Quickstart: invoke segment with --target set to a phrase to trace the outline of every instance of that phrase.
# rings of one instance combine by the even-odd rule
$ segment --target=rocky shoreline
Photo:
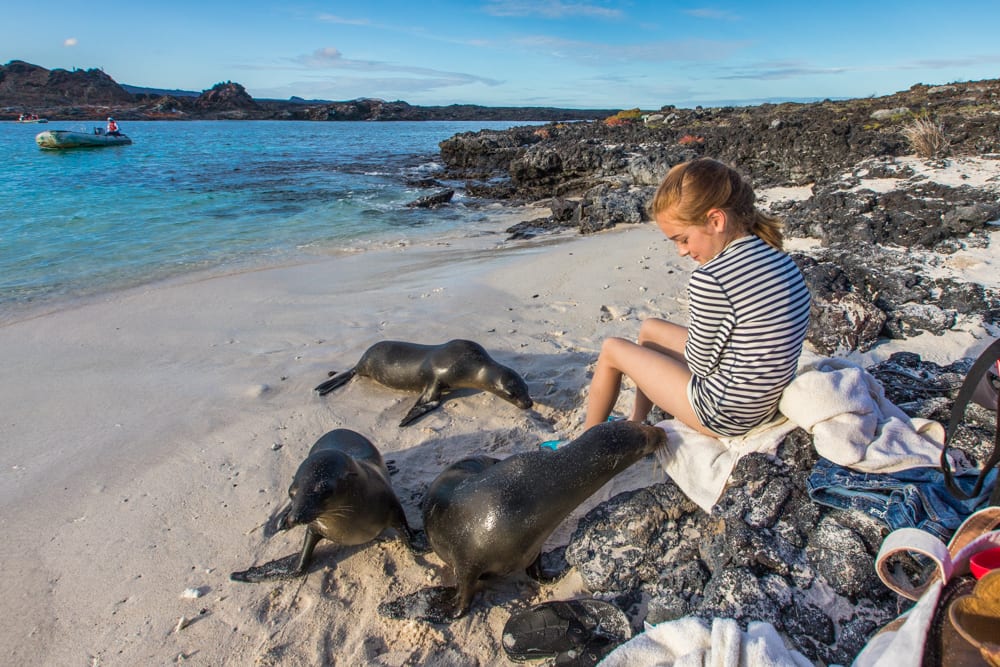
[[[650,219],[645,207],[661,177],[673,164],[702,155],[723,159],[746,172],[760,192],[795,191],[797,195],[762,202],[786,220],[786,234],[793,239],[815,239],[815,247],[792,253],[805,275],[814,299],[809,342],[818,353],[837,356],[870,349],[881,341],[972,328],[1000,332],[1000,293],[986,285],[958,280],[942,270],[958,250],[987,247],[1000,218],[1000,81],[920,86],[892,96],[849,101],[711,109],[672,109],[621,123],[556,124],[462,134],[441,143],[442,180],[464,181],[467,192],[484,198],[548,206],[552,214],[508,229],[514,239],[572,227],[585,234]],[[828,508],[809,500],[805,482],[819,458],[808,433],[798,428],[783,441],[777,457],[755,454],[740,459],[718,504],[706,515],[672,481],[620,495],[594,509],[582,520],[565,550],[549,555],[552,566],[575,566],[594,595],[627,609],[635,628],[691,615],[773,623],[801,653],[823,664],[849,664],[874,632],[910,604],[884,587],[872,566],[888,527],[862,512]],[[972,360],[962,359],[944,368],[910,353],[900,353],[869,370],[885,388],[887,397],[912,416],[948,422],[952,402]],[[973,406],[956,445],[980,463],[992,448],[994,414]],[[932,119],[946,140],[933,154],[917,155],[906,130],[921,119]],[[917,563],[905,563],[913,577],[922,576]],[[940,177],[959,173],[957,183]]]
[[[99,69],[81,70],[46,69],[23,61],[14,60],[0,67],[0,120],[15,120],[22,114],[33,114],[51,120],[99,119],[112,115],[120,120],[269,120],[296,121],[541,121],[601,119],[616,111],[610,110],[565,109],[545,107],[492,107],[464,104],[441,106],[415,106],[405,102],[366,98],[344,101],[308,100],[294,97],[288,100],[253,99],[241,84],[229,81],[219,83],[200,93],[137,88],[132,92]]]
[[[819,459],[808,433],[797,428],[784,439],[776,456],[749,454],[738,461],[722,496],[709,515],[695,506],[672,480],[616,496],[583,517],[565,550],[548,555],[551,563],[574,566],[596,598],[608,600],[626,610],[640,632],[640,621],[653,624],[689,616],[736,619],[744,630],[751,621],[768,621],[787,637],[795,648],[819,664],[850,665],[873,633],[912,604],[883,586],[872,565],[888,529],[883,523],[861,511],[835,509],[812,502],[806,491],[806,481]],[[886,389],[886,396],[912,416],[948,421],[951,403],[972,360],[962,360],[946,366],[923,361],[915,354],[901,353],[868,369]],[[975,405],[969,407],[957,446],[979,462],[990,454],[995,415]],[[915,581],[927,576],[921,564],[907,558],[897,565]]]
[[[626,122],[567,123],[460,134],[440,143],[445,167],[439,178],[465,182],[467,193],[484,198],[549,206],[551,215],[510,227],[512,237],[528,237],[554,229],[576,228],[588,234],[621,224],[649,221],[646,205],[660,179],[673,164],[702,155],[727,161],[745,172],[758,189],[798,187],[806,195],[765,204],[785,219],[789,238],[818,238],[822,248],[812,254],[795,254],[814,296],[813,329],[809,339],[822,354],[869,350],[881,337],[902,338],[925,331],[940,333],[953,327],[961,317],[978,317],[988,326],[1000,326],[1000,295],[983,287],[925,275],[926,269],[962,246],[988,244],[987,234],[1000,218],[1000,182],[989,176],[983,182],[966,173],[960,183],[936,183],[934,173],[965,159],[970,167],[1000,160],[1000,81],[993,80],[942,86],[919,85],[891,96],[846,101],[705,109],[666,109]],[[932,119],[947,142],[933,155],[917,158],[904,133],[919,119]]]

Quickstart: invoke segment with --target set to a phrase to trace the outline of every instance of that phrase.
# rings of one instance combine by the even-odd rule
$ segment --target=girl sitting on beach
[[[680,256],[689,256],[699,264],[688,282],[689,326],[649,318],[641,324],[637,343],[617,337],[604,340],[591,383],[584,429],[606,421],[616,402],[624,374],[636,384],[636,398],[629,420],[642,422],[655,404],[691,428],[710,436],[740,436],[773,418],[782,392],[793,378],[809,324],[810,296],[798,267],[782,249],[781,221],[756,209],[753,189],[737,171],[715,160],[702,158],[673,166],[657,190],[650,209],[657,225],[675,244]]]

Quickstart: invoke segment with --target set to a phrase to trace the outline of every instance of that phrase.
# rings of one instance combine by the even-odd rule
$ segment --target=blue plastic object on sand
[[[553,451],[557,450],[559,446],[567,441],[564,440],[556,439],[542,442],[539,444],[539,448],[548,449]],[[625,421],[627,417],[610,415],[605,421],[610,422]]]

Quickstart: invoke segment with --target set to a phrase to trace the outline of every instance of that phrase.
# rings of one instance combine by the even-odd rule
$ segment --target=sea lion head
[[[657,450],[666,445],[667,439],[666,432],[661,428],[645,424],[630,422],[625,422],[625,424],[632,424],[640,430],[645,440],[645,444],[642,450],[644,456],[653,453]]]
[[[527,384],[521,376],[512,369],[502,366],[498,366],[497,371],[493,378],[492,388],[498,396],[522,409],[530,409],[533,404]]]
[[[645,424],[626,420],[607,422],[596,425],[583,434],[579,440],[586,439],[592,446],[596,446],[602,453],[636,460],[654,452],[665,445],[667,441],[666,433],[663,429]]]
[[[356,463],[347,455],[337,450],[322,450],[307,457],[299,467],[289,488],[288,493],[291,503],[278,519],[278,530],[287,530],[295,526],[309,524],[329,514],[331,518],[337,518],[337,508],[344,505],[350,493],[348,488],[351,478],[359,475]]]

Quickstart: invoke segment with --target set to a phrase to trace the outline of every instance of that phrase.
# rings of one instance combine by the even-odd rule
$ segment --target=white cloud
[[[943,69],[955,67],[964,67],[982,64],[988,64],[1000,62],[1000,55],[996,54],[982,54],[967,57],[946,59],[930,59],[918,60],[908,64],[901,65],[900,69]]]
[[[838,75],[853,71],[849,67],[821,67],[799,66],[790,64],[786,66],[763,66],[757,69],[751,67],[735,73],[718,77],[723,80],[738,80],[742,79],[755,80],[777,80],[790,79],[808,76],[827,75]]]
[[[553,57],[569,58],[586,63],[605,63],[612,61],[668,62],[673,61],[700,62],[709,62],[722,60],[750,45],[750,42],[724,41],[693,39],[617,45],[563,39],[546,36],[531,36],[515,40],[516,43],[525,48],[544,52]]]
[[[297,61],[309,67],[316,67],[320,68],[327,67],[335,67],[345,62],[342,53],[337,49],[333,47],[324,47],[316,50],[310,54],[298,57]]]
[[[317,19],[324,22],[347,25],[370,25],[370,21],[366,19],[350,19],[330,14],[324,14],[326,13],[318,15]]]
[[[562,18],[570,16],[585,16],[605,19],[622,17],[622,11],[588,3],[581,3],[563,2],[559,0],[492,0],[485,5],[484,12],[496,16],[542,16],[548,18]]]
[[[686,10],[682,13],[698,18],[713,20],[738,21],[742,20],[740,16],[724,10],[718,10],[707,8]]]
[[[79,43],[76,37],[71,37],[64,40],[63,45],[66,47],[74,47]]]
[[[451,76],[443,72],[441,76],[413,77],[389,76],[360,77],[352,76],[325,76],[313,79],[292,82],[284,85],[257,90],[257,95],[268,97],[282,98],[294,95],[302,96],[302,91],[309,90],[308,97],[313,98],[340,100],[362,97],[377,97],[383,99],[395,99],[421,93],[440,91],[470,85],[477,84],[493,87],[501,85],[505,82],[458,74]]]
[[[324,47],[310,53],[286,59],[283,64],[265,65],[241,65],[240,69],[260,71],[270,70],[274,71],[283,70],[308,72],[307,76],[313,77],[311,82],[297,82],[285,85],[256,89],[254,94],[275,97],[295,95],[302,96],[302,91],[307,90],[310,97],[325,97],[329,99],[346,99],[343,91],[353,89],[361,91],[379,91],[378,95],[396,95],[414,92],[431,91],[476,84],[491,87],[500,86],[503,81],[478,75],[376,61],[358,60],[345,57],[336,47]]]

